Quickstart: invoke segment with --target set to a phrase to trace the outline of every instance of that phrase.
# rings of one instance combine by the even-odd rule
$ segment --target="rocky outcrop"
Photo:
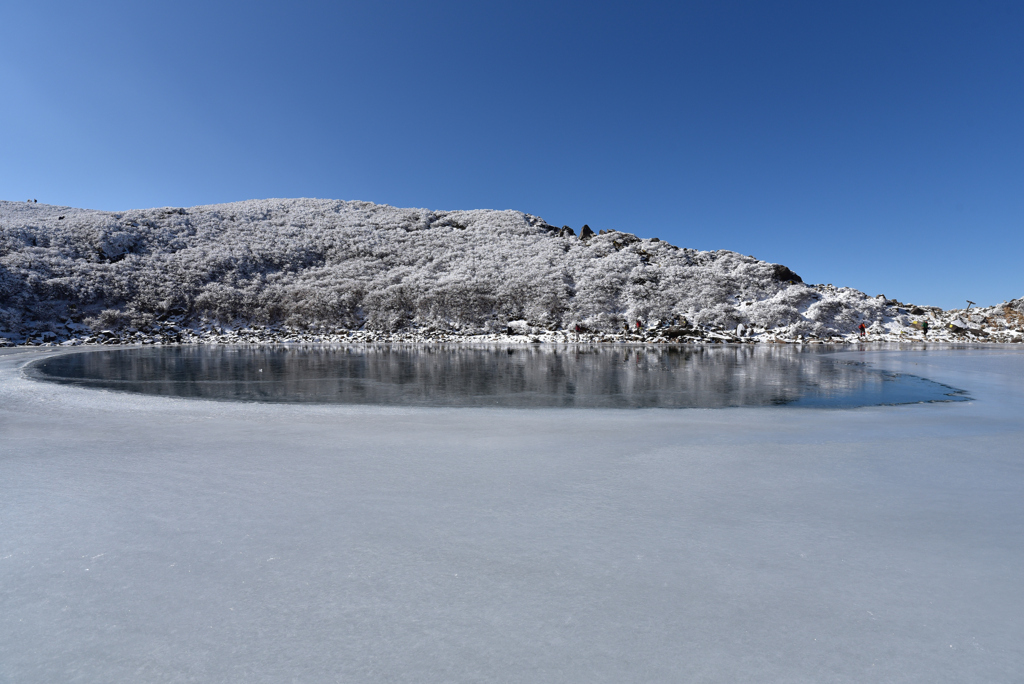
[[[773,265],[773,274],[776,279],[783,282],[796,283],[802,283],[803,279],[789,268],[779,264]]]

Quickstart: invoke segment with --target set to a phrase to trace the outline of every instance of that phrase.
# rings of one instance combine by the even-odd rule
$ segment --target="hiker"
[[[866,334],[866,327],[864,323],[860,323],[858,327],[860,336],[865,338]]]
[[[635,325],[637,332],[641,332],[642,324],[640,320],[637,320],[635,324]]]
[[[923,333],[923,334],[926,338],[928,331],[929,325],[927,320],[926,320],[924,321],[923,321],[921,326]]]

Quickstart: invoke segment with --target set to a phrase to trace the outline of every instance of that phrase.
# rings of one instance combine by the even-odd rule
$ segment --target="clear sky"
[[[788,265],[810,282],[828,282],[917,303],[959,308],[967,298],[988,305],[1024,295],[1024,1],[876,2],[553,2],[80,2],[32,1],[0,4],[0,198],[112,210],[158,206],[187,206],[268,197],[340,198],[436,209],[517,209],[541,216],[553,224],[622,230],[698,249],[729,249]]]

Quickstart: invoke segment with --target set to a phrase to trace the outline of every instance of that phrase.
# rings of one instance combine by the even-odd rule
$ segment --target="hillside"
[[[700,252],[614,230],[597,234],[552,226],[540,218],[515,211],[430,211],[359,202],[305,199],[273,199],[208,206],[105,212],[20,202],[0,202],[0,344],[81,341],[192,341],[202,339],[323,339],[330,338],[415,339],[518,335],[564,340],[566,332],[593,340],[625,335],[655,339],[827,339],[854,336],[861,321],[878,340],[918,335],[912,322],[931,318],[933,333],[951,339],[1019,339],[1024,300],[970,314],[920,308],[846,288],[806,284],[788,268],[729,251]]]

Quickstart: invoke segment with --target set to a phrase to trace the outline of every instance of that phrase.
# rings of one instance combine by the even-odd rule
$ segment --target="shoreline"
[[[754,340],[685,339],[681,340],[621,339],[599,338],[593,339],[543,338],[524,340],[506,337],[498,338],[490,336],[413,339],[397,336],[384,338],[321,336],[304,336],[300,338],[272,339],[258,339],[234,337],[203,338],[178,342],[96,341],[89,342],[74,340],[69,343],[52,343],[0,345],[0,351],[10,352],[43,349],[77,349],[115,347],[169,347],[234,345],[257,346],[290,345],[424,345],[444,344],[471,346],[498,345],[521,346],[584,345],[663,346],[761,346],[772,345],[795,346],[831,346],[857,348],[883,348],[893,345],[912,345],[918,347],[933,344],[955,347],[1015,348],[1021,341],[994,342],[987,340],[963,340],[944,338],[908,338],[857,340],[813,339],[807,340],[782,339]]]
[[[821,337],[804,335],[792,336],[769,332],[741,336],[731,332],[721,331],[691,330],[681,334],[667,334],[663,329],[637,334],[609,334],[550,331],[527,334],[455,334],[432,331],[413,331],[386,333],[373,331],[313,332],[284,329],[252,328],[233,329],[216,326],[205,326],[209,328],[177,328],[156,332],[102,330],[97,333],[63,336],[51,335],[17,340],[0,337],[0,349],[21,348],[99,346],[157,346],[239,344],[265,345],[278,344],[493,344],[519,345],[540,344],[624,344],[657,345],[690,344],[703,345],[726,344],[758,345],[771,344],[802,345],[877,345],[899,343],[923,344],[928,343],[985,345],[998,346],[1021,344],[1024,340],[1019,334],[993,334],[983,337],[972,334],[952,334],[941,331],[925,336],[919,333],[850,334]]]

